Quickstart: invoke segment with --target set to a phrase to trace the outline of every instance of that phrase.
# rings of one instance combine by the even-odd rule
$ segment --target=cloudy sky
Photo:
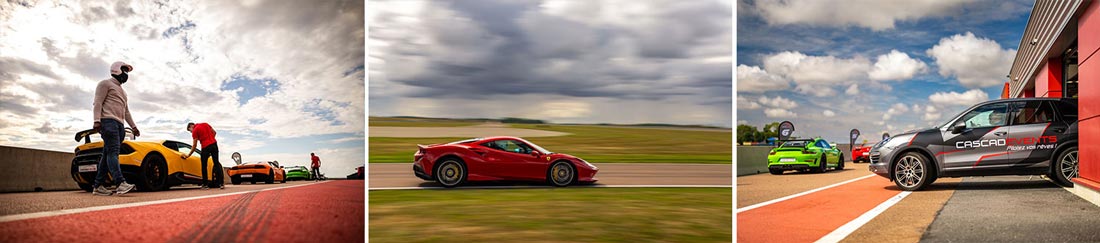
[[[469,118],[523,117],[560,122],[593,123],[664,123],[732,126],[732,1],[596,1],[556,0],[540,1],[486,0],[482,1],[371,1],[367,10],[369,25],[368,49],[370,116],[415,116]]]
[[[860,1],[814,0],[765,1],[737,0],[737,123],[761,127],[766,123],[789,120],[796,124],[795,136],[820,137],[846,144],[848,131],[853,128],[861,129],[863,137],[875,143],[884,131],[893,134],[919,128],[935,126],[973,104],[999,97],[1028,19],[1033,2],[1025,0],[999,1]]]
[[[284,164],[307,165],[310,152],[316,152],[324,162],[322,171],[330,176],[345,176],[364,163],[364,4],[359,1],[5,1],[0,3],[0,136],[2,145],[70,152],[78,143],[73,140],[73,133],[92,127],[92,101],[96,83],[109,77],[109,64],[119,59],[135,67],[124,87],[128,91],[131,112],[143,136],[139,140],[174,140],[190,142],[190,135],[185,129],[186,122],[208,122],[217,130],[223,165],[233,164],[228,155],[239,150],[245,160],[278,160]]]

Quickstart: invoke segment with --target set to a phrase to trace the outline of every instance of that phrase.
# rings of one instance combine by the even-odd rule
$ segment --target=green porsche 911
[[[286,176],[287,180],[308,180],[312,179],[311,176],[311,171],[307,167],[303,166],[289,166],[284,168],[286,172]]]
[[[841,151],[837,149],[835,144],[830,144],[826,140],[820,138],[801,140],[784,140],[780,146],[771,150],[768,156],[768,160],[769,164],[768,169],[771,174],[779,175],[788,170],[809,171],[820,173],[826,172],[831,167],[837,170],[843,170],[844,166],[842,159],[843,155]]]

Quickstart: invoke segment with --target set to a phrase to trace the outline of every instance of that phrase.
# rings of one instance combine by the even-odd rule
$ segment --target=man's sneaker
[[[200,190],[206,190],[210,188],[206,185],[202,185],[200,188]]]
[[[122,182],[118,187],[115,192],[115,193],[120,195],[125,194],[134,189],[135,185],[131,184],[130,184],[127,182]]]
[[[97,187],[92,191],[93,196],[94,195],[107,196],[114,194],[114,191],[109,190],[103,186],[101,185]]]

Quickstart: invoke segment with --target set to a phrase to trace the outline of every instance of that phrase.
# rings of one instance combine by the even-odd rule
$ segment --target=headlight
[[[909,139],[904,137],[909,137],[907,136],[900,136],[896,137],[892,137],[881,147],[891,150],[895,149],[903,144],[907,143]],[[914,135],[909,135],[912,136],[916,136]]]
[[[594,165],[590,163],[583,159],[579,158],[577,158],[577,159],[585,164],[589,167],[593,169],[597,169],[598,168]]]

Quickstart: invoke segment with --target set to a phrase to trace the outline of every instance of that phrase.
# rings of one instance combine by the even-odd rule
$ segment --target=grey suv
[[[983,102],[968,109],[938,127],[910,132],[895,136],[871,149],[870,159],[872,163],[869,168],[873,172],[894,181],[899,188],[909,191],[919,190],[941,177],[988,176],[999,175],[1046,175],[1061,186],[1072,187],[1071,179],[1077,176],[1078,167],[1077,124],[1077,102],[1073,99],[1039,98],[1023,98],[1019,99],[1006,99]]]

